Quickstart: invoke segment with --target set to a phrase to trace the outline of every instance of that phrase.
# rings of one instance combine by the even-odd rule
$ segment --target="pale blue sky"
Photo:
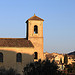
[[[54,52],[61,53],[67,53],[73,51],[75,51],[75,0],[1,0],[0,3],[0,38],[19,38],[23,37],[22,38],[26,37],[26,30],[25,25],[26,27],[25,21],[29,18],[34,15],[34,13],[38,16],[44,19],[44,27],[43,25],[44,31],[44,51],[50,52],[50,53]]]

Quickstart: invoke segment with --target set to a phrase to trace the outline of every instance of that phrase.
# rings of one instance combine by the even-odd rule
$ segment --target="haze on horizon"
[[[67,53],[73,51],[75,51],[75,0],[40,0],[42,1],[38,0],[29,0],[31,1],[27,0],[5,0],[7,1],[2,0],[1,2],[0,0],[0,38],[25,38],[26,36],[26,26],[25,21],[29,18],[34,15],[34,13],[39,17],[43,18],[44,20],[43,28],[44,32],[43,31],[44,35],[44,50],[46,53],[46,51],[50,53],[54,52],[59,53]]]

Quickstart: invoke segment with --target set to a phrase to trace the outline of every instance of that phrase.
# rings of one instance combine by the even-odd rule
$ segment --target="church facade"
[[[27,27],[27,33],[26,38],[0,38],[0,68],[5,68],[7,69],[12,68],[16,70],[17,74],[23,75],[23,69],[26,65],[27,64],[31,62],[36,61],[40,59],[44,60],[43,59],[43,21],[45,21],[34,14],[34,16],[33,16],[26,21]]]

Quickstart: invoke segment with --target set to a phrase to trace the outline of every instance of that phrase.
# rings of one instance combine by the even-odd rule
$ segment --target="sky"
[[[25,23],[27,19],[33,16],[35,12],[36,16],[37,16],[43,19],[44,19],[43,29],[44,45],[44,52],[46,52],[46,51],[50,53],[56,52],[57,53],[68,53],[74,51],[75,51],[75,0],[0,0],[0,38],[25,38],[26,36],[26,23]]]

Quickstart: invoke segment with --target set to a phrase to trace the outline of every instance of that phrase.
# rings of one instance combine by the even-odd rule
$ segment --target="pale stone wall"
[[[38,59],[42,59],[43,61],[43,21],[29,20],[28,23],[28,40],[30,40],[34,46],[34,51],[35,49],[37,53],[38,51]],[[34,26],[37,25],[38,27],[38,34],[34,34]]]
[[[72,57],[69,57],[68,55],[68,63],[66,64],[72,64],[72,59],[73,61]],[[69,60],[69,58],[70,58],[70,59]]]
[[[0,67],[5,67],[6,69],[13,68],[18,72],[16,73],[21,73],[19,74],[23,75],[23,71],[22,73],[24,66],[26,66],[26,64],[27,64],[34,61],[34,55],[33,55],[35,51],[34,48],[24,48],[14,47],[16,48],[12,47],[0,47],[0,52],[4,53],[3,54],[3,62],[0,62]],[[16,62],[16,54],[18,53],[22,53],[22,62]]]
[[[29,39],[31,37],[42,37],[43,39],[43,21],[30,20],[28,22],[28,29],[29,27],[28,31],[28,35]],[[37,25],[38,27],[38,34],[34,34],[34,26]]]
[[[60,59],[62,59],[62,63],[64,63],[64,56],[62,55],[57,55],[55,58],[55,62],[57,59],[60,63]]]

